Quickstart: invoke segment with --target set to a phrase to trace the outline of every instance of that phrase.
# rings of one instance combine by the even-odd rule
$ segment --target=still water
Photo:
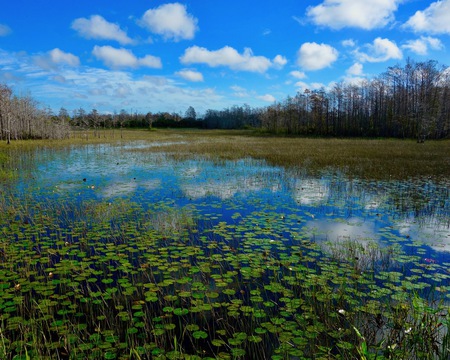
[[[185,161],[174,161],[168,154],[151,152],[158,143],[135,142],[121,146],[101,145],[77,147],[60,151],[46,150],[23,154],[23,158],[18,162],[20,176],[15,188],[16,195],[31,194],[39,198],[92,199],[104,202],[113,202],[117,199],[128,199],[145,207],[163,201],[175,208],[189,206],[195,209],[198,216],[212,218],[213,222],[224,222],[237,224],[250,215],[261,218],[274,215],[283,220],[282,227],[293,229],[297,236],[324,244],[350,240],[354,240],[360,243],[375,242],[381,245],[399,243],[409,253],[418,254],[428,261],[443,263],[450,261],[450,183],[445,181],[435,182],[430,179],[406,179],[402,181],[371,181],[349,178],[339,172],[322,174],[314,177],[306,175],[304,169],[287,169],[270,166],[263,162],[250,159],[235,161],[211,161],[195,158]]]
[[[152,358],[181,358],[176,343],[186,352],[207,358],[298,359],[333,354],[352,359],[359,353],[360,330],[372,354],[386,354],[387,358],[421,358],[431,352],[447,357],[447,348],[431,347],[448,341],[446,322],[450,275],[450,181],[424,178],[384,181],[362,180],[331,169],[313,177],[306,169],[274,167],[262,161],[247,158],[236,161],[215,161],[194,157],[187,160],[174,160],[174,155],[154,150],[163,143],[134,142],[122,145],[90,145],[59,150],[45,149],[14,154],[17,178],[1,185],[0,242],[0,317],[2,321],[3,353],[16,354],[17,358],[41,358],[42,354],[57,354],[57,358],[69,358],[69,354],[77,354],[78,358],[126,358],[133,352]],[[419,296],[431,301],[422,303]]]

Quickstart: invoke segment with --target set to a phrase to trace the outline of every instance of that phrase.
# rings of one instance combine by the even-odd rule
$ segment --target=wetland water
[[[412,346],[407,334],[415,329],[422,338],[418,312],[450,296],[450,217],[449,182],[426,179],[406,179],[402,181],[373,181],[351,178],[332,170],[313,177],[303,169],[286,169],[255,160],[215,161],[196,158],[176,162],[168,153],[152,152],[152,147],[165,144],[134,142],[124,145],[90,145],[59,150],[42,149],[21,154],[17,161],[17,180],[3,185],[1,225],[2,236],[1,295],[3,351],[20,357],[26,348],[31,354],[79,358],[121,358],[132,353],[142,357],[181,358],[185,353],[202,358],[306,358],[328,353],[344,355],[358,353],[360,339],[353,329],[357,328],[367,340],[368,351],[373,353],[400,352],[420,359],[421,352],[439,353],[425,345]],[[447,315],[445,302],[439,305],[440,313],[430,320],[441,323],[430,338],[447,333],[442,324]],[[45,340],[30,346],[39,335],[32,332],[45,333]]]

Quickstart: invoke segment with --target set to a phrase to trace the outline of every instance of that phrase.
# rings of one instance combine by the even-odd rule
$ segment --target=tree
[[[1,138],[3,138],[5,133],[5,137],[9,145],[11,138],[11,130],[12,132],[11,125],[12,120],[11,117],[11,103],[12,89],[6,85],[0,84],[0,124]]]
[[[67,110],[63,107],[61,107],[58,114],[58,117],[62,124],[67,123],[70,121],[70,116]]]
[[[153,116],[151,112],[148,112],[145,117],[146,122],[147,122],[150,129],[152,129],[153,120]]]
[[[100,121],[100,117],[98,112],[96,109],[92,109],[90,113],[88,115],[89,124],[94,128],[94,137],[97,136],[97,128],[99,127]],[[98,136],[100,137],[99,133]]]
[[[189,106],[185,113],[185,119],[188,120],[196,120],[196,116],[197,117],[195,109],[191,106]]]

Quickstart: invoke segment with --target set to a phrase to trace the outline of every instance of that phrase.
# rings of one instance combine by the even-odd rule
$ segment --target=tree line
[[[12,88],[5,84],[0,84],[0,140],[5,140],[9,144],[11,140],[34,139],[58,139],[67,138],[70,133],[70,125],[66,119],[62,119],[53,115],[50,109],[43,109],[38,106],[38,102],[29,95],[20,97],[13,94]]]
[[[437,61],[417,62],[408,59],[404,66],[397,65],[388,68],[386,72],[375,78],[354,83],[337,83],[329,90],[307,90],[263,110],[260,117],[260,127],[270,132],[279,133],[326,136],[346,136],[416,138],[422,142],[425,138],[436,139],[450,137],[450,69],[438,65]]]
[[[95,108],[88,112],[81,108],[74,110],[72,115],[63,107],[56,116],[48,109],[41,109],[29,95],[23,97],[13,96],[10,86],[0,84],[0,139],[9,141],[13,139],[58,138],[68,137],[71,129],[93,129],[94,133],[100,129],[109,128],[125,128],[182,127],[214,129],[230,129],[253,128],[269,133],[312,136],[416,138],[420,140],[450,138],[450,70],[433,60],[422,62],[418,62],[408,59],[404,66],[398,65],[390,67],[382,74],[372,79],[367,79],[352,83],[340,82],[328,89],[305,90],[267,107],[253,108],[247,105],[230,107],[220,110],[208,109],[200,119],[191,105],[183,115],[175,113],[161,112],[156,113],[148,112],[144,114],[122,110],[108,114],[100,114]]]
[[[270,133],[315,136],[416,138],[421,142],[425,139],[440,139],[450,137],[450,70],[434,61],[416,62],[408,59],[404,66],[397,65],[389,68],[381,75],[372,79],[366,79],[355,83],[339,82],[329,89],[305,90],[267,107],[258,109],[251,109],[247,107],[237,107],[220,111],[208,110],[204,118],[205,127],[212,128],[256,127]]]

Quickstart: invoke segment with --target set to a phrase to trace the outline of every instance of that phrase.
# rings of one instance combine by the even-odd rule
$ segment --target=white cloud
[[[155,56],[149,55],[147,55],[142,58],[137,59],[138,63],[138,65],[153,68],[162,68],[162,63],[160,58]]]
[[[239,54],[233,47],[226,46],[218,50],[212,51],[202,47],[193,46],[186,49],[184,54],[180,57],[180,61],[185,64],[201,63],[206,64],[212,67],[227,66],[234,70],[246,71],[264,73],[272,66],[279,67],[285,60],[282,56],[276,55],[274,64],[268,58],[261,56],[254,56],[251,49],[248,48],[244,49],[244,54]]]
[[[126,98],[133,95],[133,91],[130,85],[125,83],[119,83],[118,85],[117,83],[113,93],[113,97],[125,99]]]
[[[117,69],[118,68],[136,68],[142,66],[153,68],[161,68],[162,66],[160,58],[149,55],[142,58],[138,58],[129,50],[122,48],[118,49],[110,46],[95,46],[92,53],[96,58],[104,62],[106,66]]]
[[[337,60],[338,56],[338,51],[334,48],[329,45],[325,44],[320,44],[307,42],[302,45],[298,51],[298,57],[297,61],[298,65],[307,70],[319,70],[331,66],[332,63]]]
[[[363,65],[360,63],[356,62],[346,70],[346,75],[342,77],[343,82],[346,84],[358,85],[358,86],[362,84],[366,79],[364,76],[363,69]]]
[[[154,33],[161,35],[167,39],[173,39],[174,41],[178,41],[182,39],[193,39],[196,31],[198,30],[197,24],[198,20],[190,14],[188,14],[185,5],[178,3],[168,3],[160,6],[154,9],[150,9],[145,12],[140,22],[145,27]]]
[[[355,47],[356,45],[355,41],[352,39],[347,39],[342,41],[342,45],[345,47]]]
[[[43,69],[48,70],[55,70],[57,67],[57,65],[66,65],[74,67],[79,66],[80,62],[79,58],[71,53],[67,53],[59,49],[60,48],[56,48],[43,55],[38,55],[34,57],[34,61],[36,65],[37,65]]]
[[[427,37],[421,36],[419,39],[407,41],[402,47],[411,51],[419,55],[427,55],[429,48],[435,50],[439,50],[443,49],[443,44],[439,39],[431,37]]]
[[[125,31],[121,30],[119,26],[116,24],[111,23],[105,20],[102,16],[98,15],[92,15],[89,19],[85,18],[79,18],[73,21],[71,28],[75,30],[82,36],[88,39],[114,40],[122,44],[132,44],[133,40],[128,37]]]
[[[1,24],[0,25],[0,37],[9,35],[12,31],[11,30],[7,25]]]
[[[258,98],[266,102],[268,102],[272,103],[276,101],[275,97],[269,94],[264,94],[266,95],[258,96]]]
[[[193,82],[203,82],[204,80],[202,73],[201,73],[197,71],[187,69],[184,69],[176,73],[176,74],[186,80]]]
[[[403,0],[324,0],[324,2],[316,6],[310,6],[307,10],[307,16],[317,25],[329,27],[333,29],[341,29],[347,27],[354,27],[366,30],[383,27],[394,20],[394,13],[397,9],[399,3]]]
[[[450,0],[443,0],[431,3],[429,7],[422,11],[418,11],[406,22],[405,26],[417,32],[424,32],[434,34],[450,34]]]
[[[63,51],[58,48],[56,48],[50,51],[49,52],[49,56],[51,61],[56,64],[66,64],[70,66],[77,66],[81,63],[78,57],[70,53],[67,53]]]
[[[301,81],[299,81],[294,84],[298,91],[313,90],[319,90],[326,87],[323,83],[319,83],[315,82],[309,84],[305,82]]]
[[[286,66],[287,61],[288,60],[284,57],[280,55],[276,55],[272,62],[276,68],[280,68],[284,67],[285,64]]]
[[[365,53],[359,51],[358,49],[355,53],[361,62],[383,62],[392,59],[402,59],[402,53],[396,44],[388,39],[379,37],[374,40],[373,44],[366,44],[367,52]]]
[[[242,87],[237,85],[234,85],[230,87],[233,91],[234,92],[233,95],[234,96],[242,98],[249,97],[250,95],[246,89]]]
[[[305,79],[307,77],[305,73],[300,71],[296,71],[298,70],[294,71],[291,71],[289,74],[293,77],[297,79]]]
[[[359,76],[363,74],[363,66],[362,64],[357,62],[358,63],[353,64],[350,68],[346,70],[346,74],[350,76]]]

